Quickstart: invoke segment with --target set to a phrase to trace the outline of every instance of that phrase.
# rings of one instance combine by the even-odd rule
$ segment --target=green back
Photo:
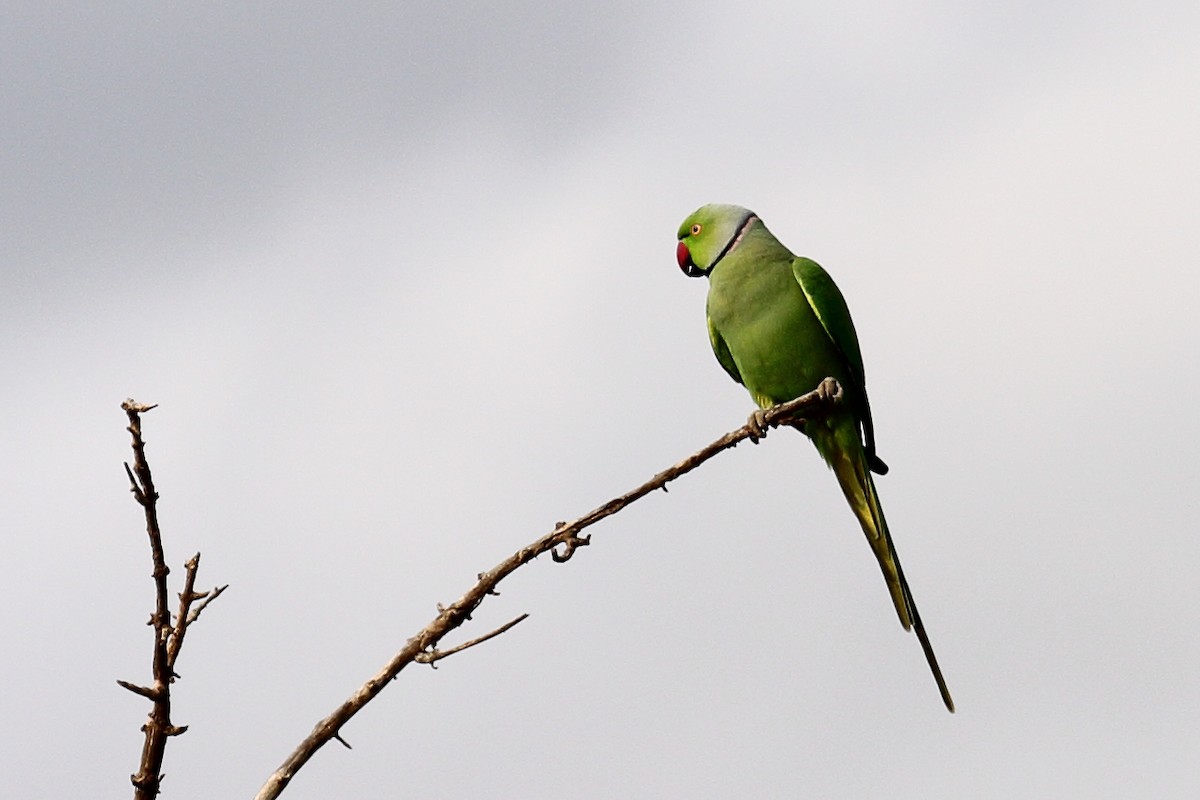
[[[816,262],[804,257],[796,257],[792,263],[793,274],[803,290],[814,312],[832,341],[841,352],[860,390],[866,385],[861,353],[855,330],[848,308],[840,291],[828,273]]]
[[[859,403],[856,413],[862,423],[868,462],[872,470],[880,474],[887,473],[887,467],[875,454],[873,423],[865,385],[865,374],[861,352],[848,307],[839,289],[825,270],[813,260],[803,257],[796,257],[792,263],[793,273],[828,336],[840,352],[856,385],[851,387],[851,394]]]

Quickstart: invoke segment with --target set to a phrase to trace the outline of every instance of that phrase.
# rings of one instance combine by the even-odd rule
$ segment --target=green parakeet
[[[901,623],[906,630],[915,629],[947,709],[955,709],[895,551],[871,473],[886,474],[887,466],[878,458],[860,348],[847,305],[833,280],[817,262],[794,255],[770,233],[755,213],[734,205],[706,205],[689,216],[678,229],[677,261],[688,277],[708,276],[707,320],[711,346],[720,364],[733,379],[745,386],[760,409],[751,419],[751,428],[761,428],[761,411],[821,387],[824,379],[832,376],[843,388],[843,402],[831,413],[796,424],[810,438],[835,475],[878,560]]]

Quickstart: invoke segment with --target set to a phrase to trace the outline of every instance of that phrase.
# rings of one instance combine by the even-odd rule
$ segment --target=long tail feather
[[[879,563],[901,623],[906,631],[914,628],[945,705],[950,712],[954,712],[954,704],[903,571],[883,513],[869,468],[867,456],[854,429],[854,438],[848,442],[843,441],[836,428],[826,428],[821,431],[812,431],[815,444],[834,472],[848,502],[858,519]]]
[[[904,574],[888,529],[885,522],[883,530],[903,593],[911,616],[913,626],[946,708],[952,713],[955,711],[955,705],[941,670],[909,586]],[[873,480],[871,490],[874,494]]]

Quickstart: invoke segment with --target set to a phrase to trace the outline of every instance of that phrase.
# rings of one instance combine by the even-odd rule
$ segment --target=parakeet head
[[[739,206],[722,204],[711,204],[699,208],[684,221],[678,230],[677,261],[682,271],[689,277],[708,276],[723,257],[738,244],[757,218],[753,212]]]

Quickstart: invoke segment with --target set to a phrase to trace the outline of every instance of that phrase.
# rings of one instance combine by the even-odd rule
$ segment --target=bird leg
[[[832,378],[827,377],[816,387],[816,392],[823,402],[829,403],[840,400],[842,396],[842,389],[839,383]]]
[[[779,419],[769,424],[766,419],[767,409],[758,408],[750,414],[746,425],[750,430],[749,438],[756,445],[760,439],[765,438],[767,432],[770,427],[780,425],[788,425],[804,433],[807,420],[802,417],[787,417]],[[832,378],[827,377],[816,387],[815,392],[824,404],[831,406],[841,401],[843,397],[843,390],[840,384]]]
[[[748,416],[747,425],[751,432],[749,438],[754,444],[758,443],[760,439],[765,438],[768,427],[765,417],[765,409],[756,409]]]

